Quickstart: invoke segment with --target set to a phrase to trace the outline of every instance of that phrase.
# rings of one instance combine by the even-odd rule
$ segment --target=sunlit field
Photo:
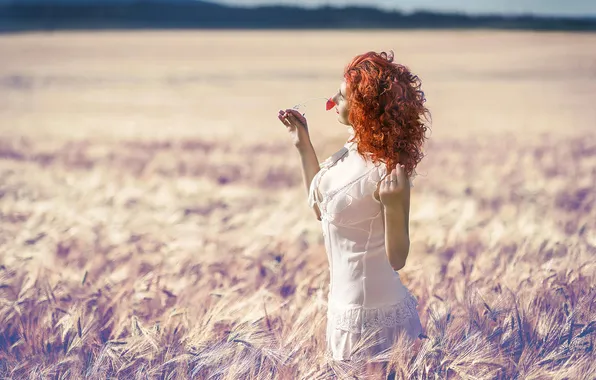
[[[286,379],[383,378],[390,368],[402,379],[596,379],[596,106],[596,34],[475,31],[226,32],[163,32],[37,33],[0,36],[0,377],[19,379],[187,379]],[[411,346],[397,341],[386,369],[372,363],[329,363],[324,356],[329,271],[319,223],[308,206],[298,156],[276,114],[309,98],[331,96],[337,91],[345,64],[357,53],[389,50],[421,78],[432,116],[432,128],[412,191],[410,219],[411,250],[400,278],[416,297],[426,335]],[[320,99],[311,101],[305,111],[320,162],[341,147],[349,135]]]

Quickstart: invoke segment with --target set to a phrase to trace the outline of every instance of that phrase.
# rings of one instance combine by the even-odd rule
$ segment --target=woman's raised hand
[[[293,144],[298,148],[310,144],[310,139],[307,122],[304,116],[294,109],[287,109],[285,111],[280,109],[278,117],[281,122],[285,125],[291,137]]]
[[[379,190],[379,197],[381,201],[387,209],[399,208],[406,204],[404,201],[408,201],[410,194],[410,189],[408,176],[407,176],[404,165],[398,164],[382,181]]]

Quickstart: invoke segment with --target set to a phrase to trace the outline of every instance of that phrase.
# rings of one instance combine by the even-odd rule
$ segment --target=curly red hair
[[[425,133],[429,128],[425,122],[429,120],[430,113],[424,105],[426,101],[419,77],[412,74],[407,67],[393,62],[393,52],[383,53],[370,52],[356,56],[346,67],[344,74],[348,91],[347,98],[350,104],[348,119],[355,132],[350,142],[356,141],[359,154],[369,153],[373,162],[385,162],[388,174],[398,163],[404,165],[408,176],[414,175],[416,167],[423,157],[422,146],[426,138]]]

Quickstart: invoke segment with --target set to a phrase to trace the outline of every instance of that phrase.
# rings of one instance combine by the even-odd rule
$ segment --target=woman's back
[[[314,178],[310,186],[309,199],[312,207],[316,201],[321,213],[321,222],[330,269],[329,314],[328,336],[334,349],[336,359],[346,359],[360,334],[403,324],[417,316],[415,300],[401,282],[398,273],[393,270],[386,255],[383,214],[380,202],[373,195],[385,172],[384,164],[375,164],[359,155],[353,143],[346,143],[342,149],[321,164],[321,170]],[[421,331],[414,322],[412,335],[417,336]]]

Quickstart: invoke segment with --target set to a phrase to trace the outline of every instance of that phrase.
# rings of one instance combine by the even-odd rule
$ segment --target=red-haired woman
[[[279,112],[279,118],[287,128],[301,157],[303,178],[307,190],[310,205],[321,222],[330,269],[327,330],[327,353],[333,360],[353,360],[357,357],[369,357],[392,347],[398,335],[403,333],[415,340],[423,331],[416,308],[417,301],[403,284],[397,271],[404,267],[409,251],[409,218],[411,177],[415,174],[415,168],[422,158],[422,147],[426,136],[428,115],[420,80],[404,66],[393,62],[393,54],[369,52],[355,57],[345,70],[343,82],[333,100],[341,123],[347,126],[349,138],[342,148],[320,165],[310,140],[306,120],[297,110],[289,109]]]

